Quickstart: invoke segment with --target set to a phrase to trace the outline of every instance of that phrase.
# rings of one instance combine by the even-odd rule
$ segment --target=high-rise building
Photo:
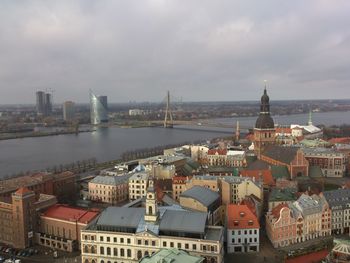
[[[108,122],[108,111],[107,96],[97,96],[91,92],[90,93],[90,110],[91,116],[90,114],[91,120],[91,124],[95,124],[94,125]]]
[[[52,96],[50,93],[46,93],[42,91],[37,91],[36,94],[36,106],[37,114],[40,115],[47,116],[52,114]]]
[[[275,144],[275,131],[274,122],[270,114],[269,96],[267,94],[266,87],[265,85],[264,93],[261,99],[260,113],[255,125],[254,132],[254,149],[259,159],[262,153],[267,145]]]
[[[52,95],[50,93],[46,93],[45,96],[45,115],[48,116],[52,114]]]
[[[74,102],[70,101],[67,101],[63,103],[63,119],[66,121],[74,119],[75,115],[75,106]]]
[[[36,106],[37,114],[40,115],[44,115],[45,113],[45,93],[42,91],[37,91],[36,94]]]

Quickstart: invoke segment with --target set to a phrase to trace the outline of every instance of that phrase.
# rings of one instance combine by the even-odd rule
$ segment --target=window
[[[124,243],[124,238],[120,238],[120,243]]]
[[[103,243],[104,239],[103,236],[100,236],[100,241],[102,241]]]
[[[104,255],[104,247],[100,247],[100,254]]]
[[[127,257],[131,257],[131,249],[127,249]]]
[[[174,243],[172,242],[170,242],[170,247],[174,247]]]
[[[163,241],[163,247],[166,247],[167,246],[167,242]]]
[[[88,253],[88,247],[89,246],[85,245],[83,251],[85,252],[83,253]]]
[[[123,257],[125,256],[125,253],[123,248],[121,248],[120,251],[120,256]]]
[[[107,249],[107,255],[111,255],[111,248],[109,247],[107,247],[106,251]]]
[[[185,249],[189,249],[189,244],[186,243],[185,245]]]
[[[141,245],[142,241],[141,240],[137,240],[137,244],[140,245]]]
[[[107,242],[110,242],[110,237],[107,237]]]
[[[154,241],[152,241],[152,246],[156,246],[156,242]]]
[[[131,239],[129,237],[127,240],[128,245],[129,244],[131,243]]]
[[[118,256],[118,249],[117,248],[113,248],[113,254],[114,256]]]
[[[148,240],[145,240],[144,243],[147,247],[148,245]]]
[[[235,239],[233,237],[232,239],[232,243],[235,243]]]
[[[177,246],[180,250],[181,248],[181,243],[178,243]]]
[[[93,245],[91,248],[91,253],[93,254],[97,253],[95,251],[95,247]]]
[[[114,244],[115,243],[117,243],[117,238],[115,236],[113,239]]]
[[[195,250],[197,249],[196,244],[192,244],[192,249]]]

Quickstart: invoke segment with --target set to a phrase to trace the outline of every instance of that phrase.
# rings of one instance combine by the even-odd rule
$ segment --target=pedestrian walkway
[[[329,253],[328,250],[323,250],[321,251],[315,252],[305,255],[293,258],[288,259],[284,262],[287,263],[315,263],[319,262],[327,257],[328,253]]]

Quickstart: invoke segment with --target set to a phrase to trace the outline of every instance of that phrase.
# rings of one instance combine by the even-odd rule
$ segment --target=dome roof
[[[274,127],[274,122],[272,118],[269,114],[260,114],[256,122],[255,127],[255,128],[262,129],[273,129]]]

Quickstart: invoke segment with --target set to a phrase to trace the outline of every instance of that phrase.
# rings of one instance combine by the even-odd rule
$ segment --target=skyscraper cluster
[[[37,114],[43,116],[50,116],[52,113],[52,94],[43,92],[44,91],[37,91],[36,94],[36,106]]]

